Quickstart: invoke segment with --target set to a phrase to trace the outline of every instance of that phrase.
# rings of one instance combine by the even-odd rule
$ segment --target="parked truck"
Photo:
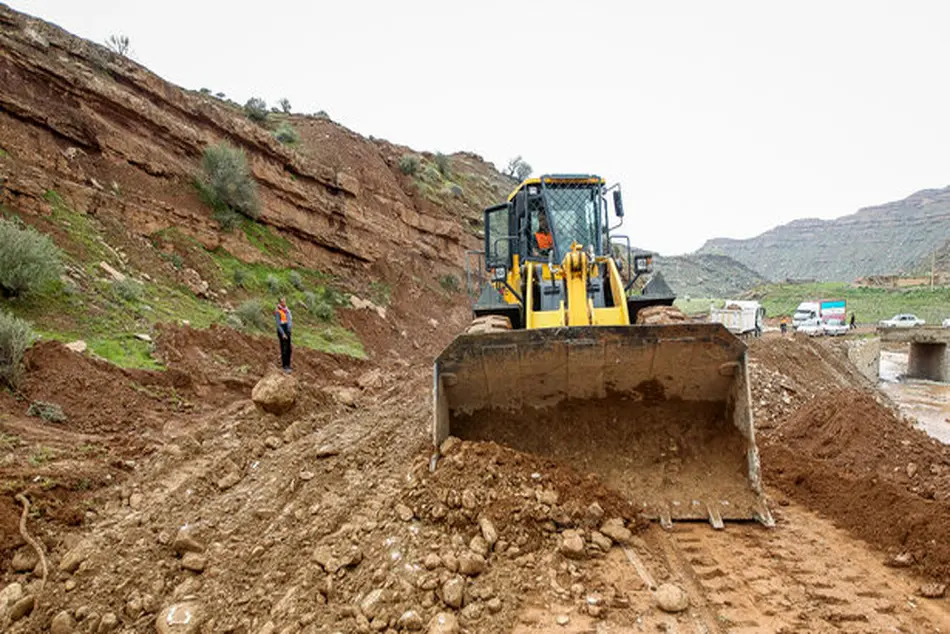
[[[757,336],[762,333],[765,310],[757,301],[731,300],[726,300],[722,307],[711,306],[710,313],[710,322],[723,324],[731,333],[738,335],[747,335],[751,334]]]
[[[805,329],[811,334],[823,334],[822,327],[829,322],[846,323],[846,299],[826,299],[818,301],[807,301],[800,303],[793,315],[792,324],[795,330]]]

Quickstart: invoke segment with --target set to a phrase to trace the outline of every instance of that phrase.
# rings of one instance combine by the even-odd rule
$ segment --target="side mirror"
[[[613,202],[616,216],[619,218],[623,218],[624,212],[621,192],[618,188],[613,191]]]
[[[653,273],[653,260],[652,255],[641,255],[635,257],[633,266],[635,274],[639,275]]]

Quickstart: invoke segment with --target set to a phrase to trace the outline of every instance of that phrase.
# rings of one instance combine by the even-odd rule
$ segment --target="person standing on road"
[[[849,326],[851,330],[856,328],[855,321],[855,314],[856,313],[852,312],[850,318]]]
[[[287,306],[284,298],[280,298],[274,312],[281,353],[281,361],[283,370],[286,374],[291,372],[291,364],[292,346],[291,342],[292,320],[291,312]]]

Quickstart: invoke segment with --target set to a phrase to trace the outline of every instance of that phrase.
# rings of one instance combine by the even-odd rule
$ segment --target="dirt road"
[[[720,532],[705,524],[676,524],[670,533],[638,519],[634,507],[595,478],[488,443],[455,443],[434,473],[428,471],[429,367],[392,360],[333,367],[315,361],[299,370],[305,405],[280,418],[260,411],[249,401],[212,390],[221,406],[205,410],[155,409],[133,463],[115,471],[116,482],[86,497],[80,526],[33,517],[29,528],[41,538],[53,568],[34,612],[5,624],[11,632],[47,632],[55,618],[70,621],[77,632],[152,631],[173,610],[193,610],[192,629],[165,629],[170,632],[332,632],[413,631],[445,618],[467,632],[947,632],[950,628],[948,601],[919,597],[921,583],[942,581],[943,552],[917,538],[908,569],[886,567],[897,541],[870,546],[831,522],[848,525],[822,497],[813,502],[823,516],[797,502],[818,490],[800,491],[790,470],[769,489],[777,527],[730,523]],[[808,381],[808,363],[792,363],[818,353],[791,342],[758,351],[760,390],[783,382],[796,391],[775,419],[762,444],[767,448],[781,428],[788,443],[796,443],[794,413],[810,402],[821,412],[820,380]],[[18,584],[26,596],[38,590],[36,572],[14,572],[13,555],[23,569],[28,547],[4,551],[3,585]],[[689,608],[672,614],[658,608],[652,587],[672,582],[689,596]],[[942,502],[912,492],[916,478],[887,484],[904,492],[894,500],[936,510]],[[941,453],[912,443],[901,426],[891,440],[923,462],[940,463]],[[848,475],[861,452],[844,453],[823,466]],[[906,530],[923,539],[935,528],[920,524]],[[803,460],[816,460],[807,444],[793,444]],[[356,399],[340,398],[340,387],[356,389]],[[864,446],[853,434],[844,447]],[[832,370],[847,385],[846,372],[838,366]]]

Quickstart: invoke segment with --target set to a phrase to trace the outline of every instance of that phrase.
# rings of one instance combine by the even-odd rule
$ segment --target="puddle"
[[[915,380],[898,380],[907,371],[908,357],[907,352],[896,352],[882,350],[880,360],[880,389],[897,404],[901,412],[916,419],[917,426],[933,437],[946,444],[950,444],[950,384]]]

